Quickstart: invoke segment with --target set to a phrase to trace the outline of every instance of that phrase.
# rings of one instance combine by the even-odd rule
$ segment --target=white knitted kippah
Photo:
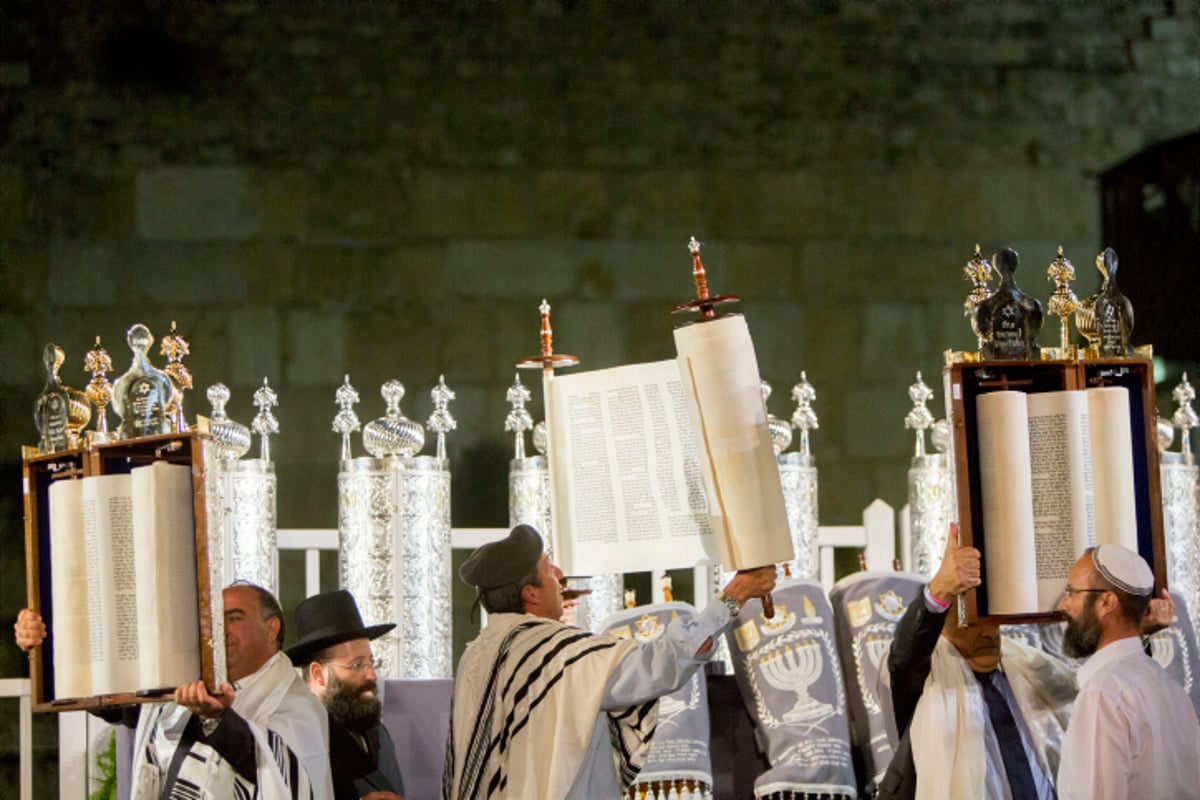
[[[1106,544],[1096,547],[1092,554],[1095,567],[1098,573],[1114,586],[1129,594],[1144,596],[1152,593],[1154,584],[1154,576],[1146,561],[1138,554],[1121,545],[1113,544]]]

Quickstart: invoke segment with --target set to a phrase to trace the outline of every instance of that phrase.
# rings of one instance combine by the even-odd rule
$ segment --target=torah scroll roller
[[[699,315],[677,326],[674,333],[680,371],[701,466],[711,520],[723,565],[736,571],[789,561],[794,556],[790,530],[752,341],[745,318],[739,313],[716,314],[716,307],[738,300],[733,296],[709,296],[705,269],[700,258],[700,243],[693,237],[689,243],[698,298],[676,307],[675,312]],[[770,596],[763,598],[763,613],[769,618],[774,614]]]

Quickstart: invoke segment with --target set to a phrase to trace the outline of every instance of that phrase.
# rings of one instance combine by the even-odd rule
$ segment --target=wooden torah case
[[[1121,387],[1128,391],[1128,449],[1132,454],[1132,487],[1126,516],[1129,540],[1150,565],[1156,578],[1156,592],[1167,585],[1152,362],[1146,359],[1084,361],[997,361],[953,364],[947,368],[946,385],[953,440],[960,542],[981,550],[983,583],[963,596],[967,623],[1013,624],[1061,620],[1049,599],[1050,586],[1065,587],[1067,573],[1083,548],[1067,542],[1049,555],[1042,533],[1037,536],[1037,576],[1044,586],[1035,608],[1016,613],[995,609],[1003,606],[994,587],[989,589],[989,555],[993,574],[1008,574],[1007,555],[1013,530],[987,530],[984,495],[989,491],[998,492],[995,467],[987,479],[988,470],[981,463],[981,440],[981,418],[977,399],[993,391],[1016,391],[1027,395],[1104,387]],[[1049,508],[1054,508],[1063,487],[1057,484]],[[1093,507],[1099,510],[1108,499],[1107,493]],[[1105,520],[1091,519],[1093,529],[1112,515],[1105,514]],[[1084,453],[1099,449],[1089,442],[1083,449]],[[1031,468],[1033,484],[1037,483],[1037,469]],[[1015,570],[1019,578],[1027,570]]]
[[[29,607],[43,616],[49,634],[45,642],[31,653],[30,669],[33,710],[40,712],[91,709],[170,699],[175,685],[140,686],[135,690],[99,693],[59,692],[56,688],[67,680],[56,680],[55,635],[64,636],[69,627],[65,620],[56,620],[53,584],[54,564],[51,525],[51,486],[59,481],[73,481],[99,476],[130,475],[136,468],[162,463],[190,468],[190,510],[187,494],[188,473],[175,470],[174,506],[194,522],[193,530],[184,530],[175,536],[174,564],[183,564],[183,572],[161,572],[155,577],[160,591],[181,598],[175,605],[185,608],[185,618],[192,619],[188,602],[195,602],[195,625],[180,626],[179,640],[187,651],[197,643],[191,637],[198,637],[199,670],[189,667],[189,677],[177,681],[202,679],[211,688],[224,678],[224,651],[213,652],[214,633],[223,632],[220,586],[211,586],[205,458],[210,443],[207,432],[152,436],[43,455],[28,447],[23,458],[27,599]],[[96,606],[85,574],[75,579],[58,583],[72,591],[88,591],[88,606]],[[140,625],[146,604],[140,600],[131,616],[127,603],[120,622]],[[116,554],[114,571],[133,571],[128,551]],[[167,560],[156,549],[151,572]],[[71,540],[85,539],[82,530],[72,531]],[[174,649],[171,643],[163,641],[163,653]],[[84,677],[69,686],[89,685]],[[94,550],[86,550],[86,560],[94,560]],[[86,666],[78,673],[90,674]],[[131,634],[124,633],[128,645]]]

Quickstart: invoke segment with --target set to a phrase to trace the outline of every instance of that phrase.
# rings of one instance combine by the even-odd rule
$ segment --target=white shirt
[[[1079,692],[1067,731],[1058,778],[1060,800],[1106,800],[1122,798],[1133,800],[1171,800],[1200,797],[1200,727],[1193,705],[1182,687],[1143,651],[1139,637],[1130,637],[1110,644],[1097,651],[1078,671]]]

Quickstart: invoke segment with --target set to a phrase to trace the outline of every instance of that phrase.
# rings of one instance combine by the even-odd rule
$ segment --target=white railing
[[[896,556],[895,537],[895,513],[889,504],[877,498],[863,512],[861,526],[819,526],[818,531],[819,567],[819,580],[827,593],[836,580],[834,551],[838,548],[851,548],[863,551],[867,570],[893,571]]]
[[[836,580],[835,551],[839,548],[849,548],[863,551],[867,569],[885,571],[892,570],[896,557],[896,515],[890,505],[878,498],[863,511],[861,526],[822,526],[818,527],[819,581],[828,592]],[[320,591],[320,550],[337,550],[337,531],[333,529],[278,529],[277,538],[279,550],[305,550],[305,593],[308,597]],[[453,528],[451,532],[451,549],[472,549],[505,536],[507,528]],[[714,590],[706,568],[696,568],[696,597],[706,597]],[[661,573],[655,572],[652,582],[661,581]],[[659,596],[656,583],[654,597]],[[908,548],[902,548],[902,554],[906,554]]]
[[[835,582],[835,551],[839,548],[862,550],[868,570],[891,570],[896,556],[895,536],[897,516],[887,502],[877,499],[863,511],[861,526],[822,526],[818,528],[819,580],[827,592]],[[59,715],[60,800],[83,800],[88,794],[89,772],[98,735],[108,726],[83,712],[66,712]],[[277,535],[278,550],[299,550],[305,553],[305,597],[319,593],[321,584],[320,555],[322,551],[337,551],[339,532],[335,529],[278,529]],[[19,697],[21,705],[20,752],[21,800],[32,800],[32,733],[30,689],[28,679],[0,679],[0,697]],[[508,528],[452,528],[451,549],[471,549],[507,536]],[[717,590],[711,584],[711,569],[698,566],[695,570],[695,595],[699,606]],[[661,571],[655,571],[652,578],[654,597],[660,596]]]
[[[32,707],[30,681],[26,678],[0,679],[0,698],[16,698],[19,703],[19,774],[20,800],[32,800],[33,795],[32,782]]]
[[[282,550],[303,550],[305,554],[305,596],[309,597],[320,592],[320,551],[325,550],[338,550],[338,533],[337,529],[277,529],[277,549]]]

